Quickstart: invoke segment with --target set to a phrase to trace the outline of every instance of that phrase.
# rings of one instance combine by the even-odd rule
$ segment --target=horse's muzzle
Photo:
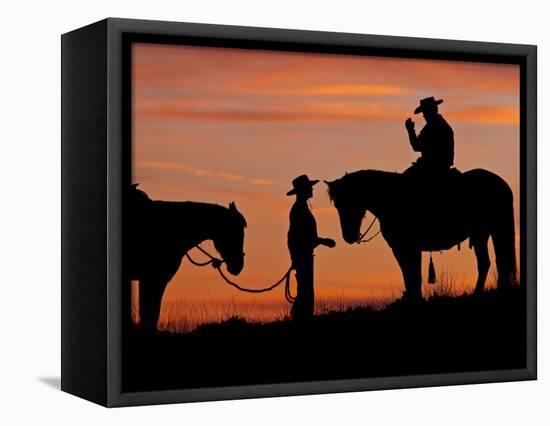
[[[350,235],[348,234],[343,236],[345,242],[351,245],[351,244],[355,244],[360,241],[360,234],[358,233],[354,235]]]
[[[238,265],[232,265],[226,264],[226,268],[229,273],[236,276],[237,275],[241,272],[244,266],[244,263],[242,263]]]

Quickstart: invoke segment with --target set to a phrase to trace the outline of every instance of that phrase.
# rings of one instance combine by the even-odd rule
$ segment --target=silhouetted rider
[[[293,188],[286,195],[296,195],[296,200],[291,209],[289,217],[290,223],[288,234],[288,247],[290,252],[293,268],[296,272],[297,288],[297,295],[291,311],[292,320],[305,320],[313,317],[314,305],[314,282],[313,278],[314,266],[313,262],[314,250],[318,245],[324,245],[331,248],[335,246],[334,240],[327,238],[320,238],[317,233],[316,221],[308,205],[308,201],[313,195],[313,187],[319,180],[309,180],[308,175],[302,175],[292,180]]]
[[[409,140],[412,147],[415,152],[421,152],[421,157],[404,173],[410,175],[438,174],[447,172],[453,166],[454,158],[454,134],[452,129],[443,117],[438,112],[438,106],[444,100],[435,100],[433,96],[421,100],[419,105],[414,112],[416,115],[422,111],[426,124],[417,136],[415,130],[415,124],[410,117],[406,120],[405,125],[408,132]]]

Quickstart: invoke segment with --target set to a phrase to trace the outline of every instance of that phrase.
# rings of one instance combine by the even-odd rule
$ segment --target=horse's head
[[[228,272],[234,275],[238,275],[244,267],[244,229],[247,225],[245,218],[236,208],[235,203],[231,202],[220,223],[220,227],[214,242],[215,247],[222,257],[226,265]]]
[[[351,175],[346,174],[344,177],[331,182],[325,181],[328,187],[328,192],[330,199],[338,212],[341,226],[343,239],[350,245],[359,241],[361,234],[361,224],[366,212],[366,208],[359,203],[357,199],[357,194],[355,188],[350,179]]]

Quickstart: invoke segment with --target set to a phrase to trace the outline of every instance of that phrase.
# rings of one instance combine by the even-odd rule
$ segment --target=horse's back
[[[182,257],[189,248],[193,245],[188,230],[193,229],[193,225],[196,221],[195,206],[200,203],[186,202],[177,202],[146,199],[141,198],[132,204],[129,214],[129,255],[132,273],[136,277],[146,275],[151,268],[155,269],[159,264],[166,264],[170,270],[177,270]]]
[[[490,171],[483,169],[473,169],[463,173],[461,185],[467,193],[477,198],[483,198],[485,202],[499,202],[509,203],[513,198],[513,193],[511,188],[505,180],[498,175]]]
[[[456,169],[451,169],[445,173],[429,174],[414,176],[401,175],[403,192],[403,197],[436,198],[440,203],[451,204],[455,201],[463,202],[462,198],[470,198],[480,196],[491,198],[495,196],[512,195],[512,191],[506,181],[496,174],[485,169],[479,168],[461,172]]]
[[[414,179],[403,176],[404,181],[401,203],[402,208],[396,216],[395,224],[397,228],[412,228],[406,231],[412,240],[422,241],[419,245],[425,250],[438,250],[447,249],[459,243],[479,229],[485,229],[489,227],[494,218],[507,209],[512,203],[512,192],[507,183],[497,175],[485,169],[474,169],[464,172],[454,172],[446,175],[432,176],[424,176]],[[401,212],[407,210],[405,221]]]

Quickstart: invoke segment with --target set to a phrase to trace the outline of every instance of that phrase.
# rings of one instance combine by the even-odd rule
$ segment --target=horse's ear
[[[345,176],[349,175],[348,174],[347,170],[345,173]]]
[[[236,206],[234,202],[230,202],[229,207],[229,209],[233,211],[237,211],[237,210]]]

